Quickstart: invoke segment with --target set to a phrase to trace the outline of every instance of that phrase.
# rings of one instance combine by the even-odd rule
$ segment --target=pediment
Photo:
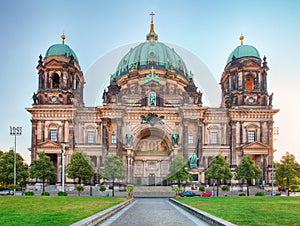
[[[156,80],[152,80],[147,82],[146,82],[142,85],[145,87],[152,87],[161,86],[161,85],[160,81]]]
[[[48,140],[43,142],[42,142],[37,145],[37,148],[52,148],[50,149],[56,148],[57,150],[57,148],[61,149],[62,148],[61,144],[59,144],[55,142]]]
[[[243,63],[244,66],[251,67],[256,67],[261,65],[256,61],[251,59],[247,60]]]
[[[245,145],[241,147],[241,151],[245,154],[256,155],[263,155],[268,154],[270,148],[271,147],[258,141],[256,141]]]
[[[258,141],[257,141],[250,143],[243,146],[242,149],[245,149],[243,150],[248,149],[269,149],[269,146]]]
[[[56,60],[54,59],[50,60],[49,62],[47,62],[46,66],[61,66],[62,64]]]

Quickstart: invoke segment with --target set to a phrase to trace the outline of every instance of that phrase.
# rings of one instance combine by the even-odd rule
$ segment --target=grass
[[[221,218],[237,225],[248,226],[255,226],[259,225],[268,226],[279,226],[286,225],[293,226],[300,225],[300,197],[282,197],[278,196],[274,197],[240,197],[190,197],[178,198],[177,200]]]
[[[44,225],[42,226],[51,225],[68,225],[115,205],[127,200],[125,197],[106,197],[74,196],[58,197],[60,196],[50,197],[36,196],[30,197],[26,196],[20,197],[7,196],[3,197],[0,196],[0,221],[1,226],[6,225]]]

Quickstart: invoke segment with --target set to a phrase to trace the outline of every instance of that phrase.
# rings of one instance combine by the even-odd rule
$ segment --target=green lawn
[[[282,197],[278,196],[274,197],[259,197],[255,196],[247,197],[240,197],[190,197],[178,198],[177,200],[204,211],[235,224],[243,226],[253,225],[254,226],[260,225],[277,226],[293,226],[300,225],[300,197]]]
[[[31,197],[27,196],[21,197],[17,196],[1,197],[0,195],[0,225],[44,225],[42,226],[51,225],[68,225],[101,211],[126,200],[126,197],[110,197],[70,196],[64,197],[54,196],[56,197],[35,196]]]

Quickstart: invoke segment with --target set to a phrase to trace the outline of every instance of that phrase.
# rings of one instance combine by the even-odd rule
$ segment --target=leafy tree
[[[14,152],[15,151],[11,150],[8,152],[0,154],[0,183],[2,183],[7,186],[7,185],[15,183],[14,182]],[[25,163],[23,158],[17,153],[16,156],[16,183],[23,182],[27,180],[28,178],[28,165]]]
[[[230,168],[229,163],[227,163],[224,157],[220,154],[216,155],[218,156],[213,157],[212,161],[210,162],[210,166],[205,172],[205,177],[211,179],[213,179],[217,181],[217,197],[219,194],[219,187],[221,180],[228,180],[232,178],[232,174]]]
[[[276,180],[279,186],[283,189],[288,189],[288,196],[289,194],[289,188],[291,184],[297,184],[297,178],[300,177],[300,165],[296,162],[295,157],[293,154],[289,154],[287,151],[285,156],[282,156],[282,160],[281,158],[280,163],[276,163]]]
[[[42,187],[44,193],[45,191],[45,181],[48,180],[55,180],[56,178],[55,168],[52,163],[49,156],[47,156],[44,152],[40,152],[39,154],[39,158],[36,160],[34,160],[32,165],[30,168],[30,177],[33,178],[41,179],[42,181]]]
[[[237,177],[236,177],[238,180],[243,179],[247,181],[247,196],[249,196],[249,186],[252,179],[258,179],[261,177],[262,171],[259,167],[254,165],[254,161],[253,161],[251,156],[249,155],[242,157],[242,161],[241,164],[238,165],[236,169]]]
[[[106,156],[104,164],[104,168],[100,171],[100,175],[104,178],[112,180],[112,196],[114,196],[114,190],[115,180],[118,179],[124,179],[126,176],[126,171],[121,158],[113,154],[110,154]]]
[[[68,177],[74,179],[78,179],[78,184],[81,184],[81,181],[85,181],[89,180],[93,177],[94,173],[94,167],[92,162],[90,158],[86,153],[80,152],[76,152],[71,156],[71,160],[69,165],[67,166],[66,171],[68,173]]]
[[[191,180],[191,176],[187,169],[188,164],[187,161],[184,160],[183,157],[178,155],[173,160],[170,166],[168,175],[167,176],[167,180],[172,181],[176,180],[177,182],[178,187],[181,187],[181,181],[186,180]]]

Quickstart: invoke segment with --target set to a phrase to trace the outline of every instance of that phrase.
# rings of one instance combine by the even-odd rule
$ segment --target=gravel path
[[[169,202],[167,198],[138,198],[134,203],[128,206],[104,222],[99,225],[104,226],[108,225],[115,226],[121,225],[124,226],[145,226],[160,225],[167,226],[172,225],[181,226],[209,225],[190,214],[173,204]]]

